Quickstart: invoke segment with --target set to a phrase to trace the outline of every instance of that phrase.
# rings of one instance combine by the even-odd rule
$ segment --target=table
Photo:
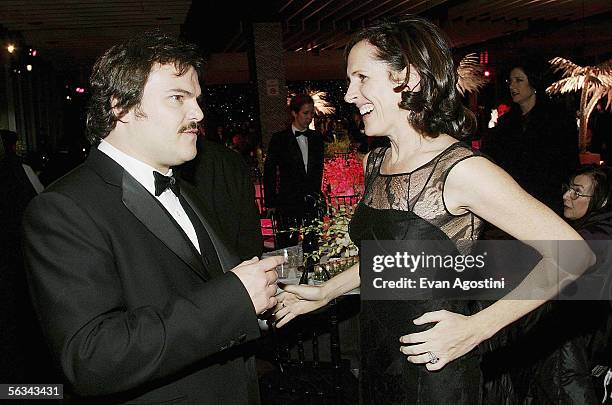
[[[314,403],[352,404],[358,402],[358,383],[357,374],[359,367],[358,322],[359,304],[358,289],[332,301],[325,307],[306,315],[297,318],[281,329],[269,328],[275,348],[274,361],[278,366],[278,373],[272,378],[265,379],[263,389],[287,395],[293,400],[299,399],[301,404],[309,398]],[[329,360],[320,357],[320,346],[328,346],[320,339],[329,332]],[[341,343],[341,330],[348,349],[344,352],[352,359],[343,358]],[[278,281],[285,284],[298,284],[299,277],[288,278]],[[310,348],[306,343],[312,343],[311,353],[307,353]],[[309,354],[312,358],[308,360]],[[288,397],[284,397],[289,402]]]

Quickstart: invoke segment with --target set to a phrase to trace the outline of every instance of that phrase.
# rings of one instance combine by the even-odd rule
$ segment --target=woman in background
[[[593,404],[601,402],[590,371],[597,365],[612,366],[610,338],[612,337],[612,323],[610,301],[610,281],[612,274],[612,261],[608,243],[603,241],[612,239],[612,169],[600,166],[583,166],[576,171],[564,187],[563,201],[564,207],[563,215],[578,232],[591,246],[597,257],[597,261],[595,269],[599,269],[595,285],[584,286],[579,284],[577,288],[581,288],[594,299],[599,298],[599,301],[574,301],[552,302],[550,312],[546,314],[540,322],[544,325],[562,325],[556,330],[546,327],[535,327],[535,336],[528,335],[524,344],[539,345],[531,349],[547,355],[534,366],[534,376],[524,379],[531,381],[530,395],[537,404]],[[607,297],[596,297],[595,290],[604,291]],[[585,276],[588,280],[590,270]]]
[[[500,117],[496,127],[483,141],[481,151],[486,154],[502,168],[510,174],[523,189],[560,215],[561,186],[578,165],[577,129],[572,116],[550,103],[546,98],[541,78],[544,69],[532,63],[523,63],[512,67],[507,80],[513,103],[509,112]]]

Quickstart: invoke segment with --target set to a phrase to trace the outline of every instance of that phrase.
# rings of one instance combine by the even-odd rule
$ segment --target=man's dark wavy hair
[[[145,115],[139,108],[145,86],[152,68],[157,64],[162,65],[173,64],[179,76],[184,75],[192,66],[198,73],[203,65],[203,60],[195,45],[190,44],[156,30],[147,32],[110,48],[96,61],[90,78],[91,94],[87,115],[87,131],[89,141],[95,145],[108,135],[115,127],[117,122],[131,109],[136,107],[135,112],[141,116]],[[119,113],[115,113],[114,109],[118,109]]]
[[[439,28],[425,19],[417,16],[405,16],[400,19],[384,20],[362,29],[356,33],[347,45],[345,53],[346,58],[354,45],[364,40],[377,48],[376,57],[387,64],[393,72],[400,72],[406,67],[408,72],[403,82],[395,88],[395,92],[402,92],[402,100],[398,107],[411,111],[409,122],[418,132],[426,136],[435,137],[443,133],[459,138],[468,135],[475,127],[475,116],[463,106],[456,89],[457,75],[448,41]],[[420,84],[421,90],[415,92],[408,88],[411,66],[416,69],[421,79]]]

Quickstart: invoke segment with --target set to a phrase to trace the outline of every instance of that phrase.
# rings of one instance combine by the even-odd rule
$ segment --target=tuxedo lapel
[[[195,201],[192,195],[184,186],[185,192],[181,193],[184,198],[198,218],[208,234],[211,240],[223,271],[226,272],[233,268],[241,262],[238,256],[227,249],[226,245],[205,217],[199,206]]]
[[[301,151],[296,138],[292,131],[291,127],[287,132],[288,143],[287,141],[288,147],[288,153],[289,151],[291,161],[296,163],[295,165],[303,176],[306,176],[306,171],[305,167],[303,163],[303,159]]]
[[[317,151],[318,147],[318,140],[316,139],[317,133],[309,129],[308,146],[308,155],[307,166],[308,168],[307,175],[310,176],[317,172],[318,159],[314,158],[318,155]]]
[[[172,251],[190,267],[196,274],[205,280],[209,280],[211,278],[204,265],[200,256],[196,255],[175,223],[171,220],[169,215],[155,199],[139,182],[126,172],[124,171],[121,185],[123,194],[122,199],[125,206],[159,239]]]

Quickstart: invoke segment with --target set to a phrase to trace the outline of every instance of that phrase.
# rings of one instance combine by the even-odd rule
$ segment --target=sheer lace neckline
[[[390,148],[389,146],[384,149],[381,153],[382,157],[378,166],[378,175],[380,176],[389,177],[406,175],[410,175],[422,169],[427,167],[436,161],[450,150],[455,147],[461,143],[460,141],[456,141],[438,153],[434,156],[428,161],[424,163],[412,170],[403,172],[395,173],[382,173],[381,169],[386,157],[386,155]]]

